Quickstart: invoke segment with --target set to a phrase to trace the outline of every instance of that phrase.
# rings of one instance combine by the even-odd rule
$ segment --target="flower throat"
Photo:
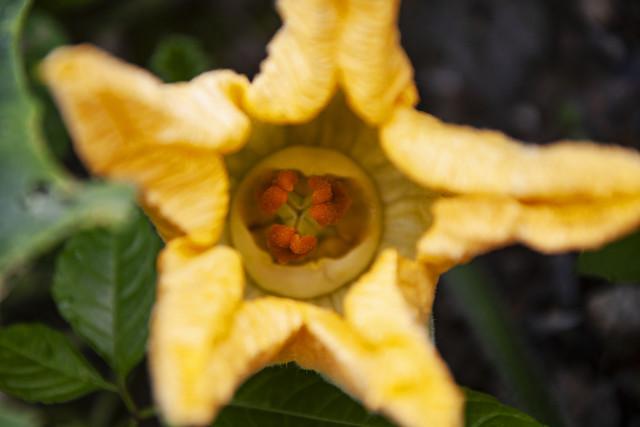
[[[328,293],[353,279],[369,264],[377,248],[381,230],[381,207],[375,187],[367,175],[351,159],[336,151],[315,147],[293,146],[268,156],[252,168],[239,185],[235,193],[231,214],[231,235],[234,245],[245,257],[247,271],[257,284],[266,289],[281,294],[306,298]]]

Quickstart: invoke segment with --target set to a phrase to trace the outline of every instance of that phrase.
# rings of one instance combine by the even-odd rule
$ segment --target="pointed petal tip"
[[[167,419],[181,425],[204,425],[215,416],[216,406],[207,386],[200,380],[204,375],[215,344],[230,331],[235,313],[240,308],[244,281],[240,257],[233,249],[221,246],[205,250],[195,247],[186,237],[170,241],[159,257],[159,282],[157,300],[152,317],[149,359],[155,397]]]
[[[419,240],[418,247],[419,259],[435,271],[441,273],[458,264],[463,263],[483,253],[512,244],[521,243],[541,252],[550,254],[597,248],[630,232],[640,226],[640,197],[608,199],[560,204],[548,203],[530,204],[504,197],[459,196],[450,198],[444,198],[434,204],[434,223]]]
[[[408,288],[421,289],[431,295],[425,300],[421,298],[418,302],[431,304],[436,283],[430,283],[429,278],[417,263],[402,258],[393,249],[382,252],[369,272],[361,277],[350,292],[345,303],[345,315],[348,322],[369,345],[373,346],[371,354],[363,360],[363,365],[371,364],[366,378],[361,379],[366,385],[362,398],[369,407],[387,414],[402,425],[415,426],[441,425],[454,427],[461,425],[464,400],[458,387],[427,335],[425,319],[414,304],[415,300],[406,296]]]
[[[334,0],[280,0],[277,5],[284,24],[268,45],[268,56],[261,65],[260,73],[255,77],[244,98],[243,104],[246,111],[252,116],[262,121],[274,123],[300,123],[305,122],[316,116],[328,103],[335,92],[337,85],[337,70],[334,57],[340,23],[338,8]]]
[[[414,74],[412,65],[400,42],[400,34],[397,27],[397,20],[400,0],[373,1],[367,0],[347,0],[344,5],[345,19],[337,55],[340,69],[340,78],[351,106],[365,122],[371,125],[379,125],[385,122],[397,106],[415,106],[418,100],[418,92],[413,80]]]

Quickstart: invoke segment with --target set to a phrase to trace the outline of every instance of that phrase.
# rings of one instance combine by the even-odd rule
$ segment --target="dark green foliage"
[[[394,425],[382,417],[370,414],[358,403],[349,396],[314,372],[301,369],[292,364],[284,366],[272,367],[265,369],[248,380],[237,392],[231,404],[222,411],[213,427],[234,427],[238,426],[255,427],[333,427],[341,426],[364,427],[390,427]],[[467,401],[465,411],[465,427],[544,427],[527,415],[513,408],[504,405],[491,396],[465,389]]]
[[[182,35],[173,35],[166,37],[159,42],[150,60],[150,69],[167,82],[176,82],[189,80],[210,68],[210,62],[207,54],[203,49],[202,45],[195,39],[191,37]]]
[[[590,276],[595,276],[603,278],[613,282],[625,281],[640,282],[640,231],[637,232],[596,251],[585,252],[580,255],[578,262],[578,269],[579,273]]]
[[[471,390],[465,389],[466,400],[465,415],[465,427],[542,427],[544,426],[529,416],[513,408],[506,406],[493,397],[489,395]]]
[[[360,405],[336,387],[326,382],[315,372],[303,370],[291,364],[284,366],[267,368],[251,378],[238,390],[231,404],[221,412],[214,426],[219,427],[243,426],[252,427],[293,427],[300,426],[319,427],[350,426],[385,427],[393,425],[381,417],[370,414]]]
[[[21,324],[8,327],[0,330],[0,390],[11,395],[30,401],[49,403],[68,401],[99,389],[111,390],[112,386],[105,382],[63,334],[43,325],[35,324]]]
[[[124,378],[143,357],[148,333],[148,321],[155,294],[155,261],[161,242],[145,217],[140,212],[133,220],[119,230],[100,229],[79,233],[69,240],[59,258],[54,279],[53,295],[61,314],[72,326],[75,332],[89,342],[95,350],[105,358],[120,377]]]
[[[0,222],[0,278],[13,267],[40,252],[76,229],[101,224],[109,224],[123,219],[130,210],[130,189],[118,185],[87,184],[82,186],[66,177],[51,160],[42,143],[39,131],[37,110],[27,92],[25,78],[18,52],[18,35],[29,3],[24,0],[7,0],[0,3],[0,105],[0,204],[2,211]]]

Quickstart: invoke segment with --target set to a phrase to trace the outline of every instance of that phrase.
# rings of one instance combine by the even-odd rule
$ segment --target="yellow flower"
[[[251,82],[230,71],[212,71],[186,83],[165,85],[145,71],[123,63],[88,45],[58,49],[45,60],[43,73],[62,110],[80,156],[93,173],[137,184],[141,203],[167,243],[159,260],[158,296],[152,323],[150,361],[156,399],[168,421],[177,424],[208,424],[243,380],[267,364],[290,360],[319,371],[375,411],[382,411],[403,426],[461,426],[463,398],[425,331],[438,274],[487,250],[519,241],[547,253],[599,246],[640,224],[640,155],[618,148],[571,141],[546,147],[524,146],[499,133],[446,124],[413,108],[417,100],[411,66],[400,44],[395,24],[399,0],[282,0],[277,3],[285,24],[270,44],[260,74]]]

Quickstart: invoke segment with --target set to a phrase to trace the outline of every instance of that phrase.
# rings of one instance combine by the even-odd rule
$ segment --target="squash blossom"
[[[400,0],[280,0],[277,7],[285,23],[268,46],[268,57],[253,81],[226,69],[207,72],[187,83],[163,84],[155,77],[92,46],[62,47],[46,58],[42,72],[63,113],[79,155],[94,174],[136,184],[141,204],[167,243],[159,259],[159,283],[151,330],[149,358],[155,397],[166,419],[176,425],[209,424],[242,381],[268,364],[290,361],[320,372],[372,410],[382,412],[402,426],[460,426],[463,422],[463,397],[433,345],[426,329],[438,275],[455,265],[494,248],[518,242],[547,253],[597,247],[637,227],[640,222],[640,155],[620,148],[584,142],[563,142],[546,146],[523,145],[498,132],[450,125],[414,108],[418,100],[411,65],[400,45],[396,21]]]

